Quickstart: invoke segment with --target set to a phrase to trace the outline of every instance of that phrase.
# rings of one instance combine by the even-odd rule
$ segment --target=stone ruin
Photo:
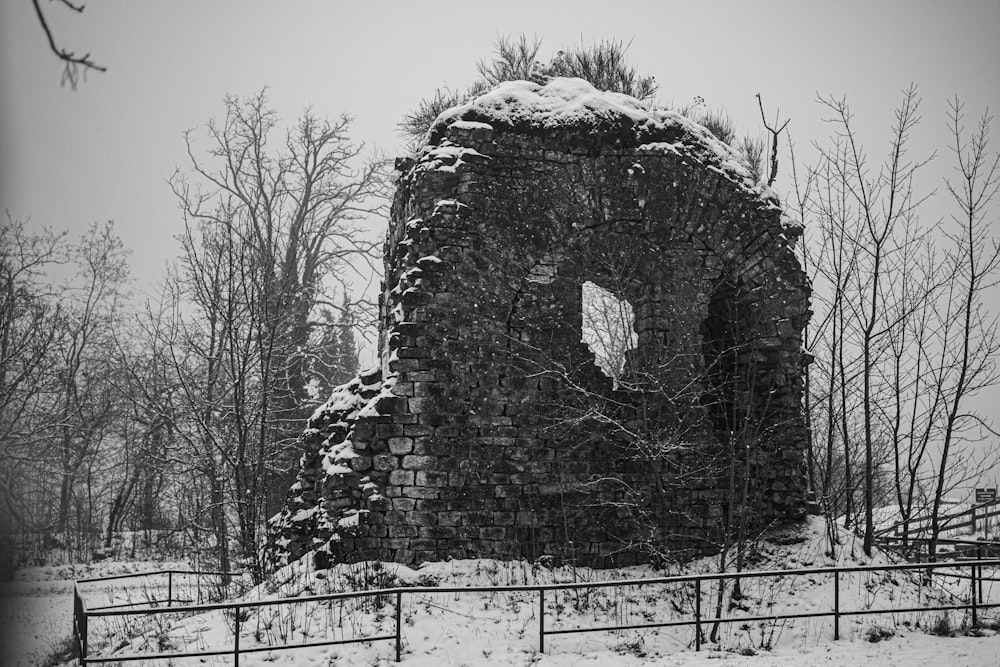
[[[735,153],[700,125],[671,112],[650,109],[631,97],[597,90],[579,79],[552,79],[548,83],[510,82],[439,116],[415,157],[397,160],[398,181],[384,253],[385,279],[380,300],[380,366],[341,386],[312,417],[302,437],[307,450],[283,511],[271,519],[267,558],[276,566],[315,550],[318,564],[375,559],[409,563],[453,557],[552,558],[605,567],[717,550],[724,534],[800,517],[805,505],[804,451],[808,440],[801,405],[805,359],[800,335],[808,319],[809,284],[792,250],[800,228],[784,217],[776,196],[753,181]],[[633,341],[613,378],[596,365],[594,352],[582,339],[583,285],[589,281],[631,308]]]

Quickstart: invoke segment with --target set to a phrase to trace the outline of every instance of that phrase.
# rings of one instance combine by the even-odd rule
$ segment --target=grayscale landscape
[[[995,133],[1000,6],[986,2],[656,2],[362,3],[15,1],[0,7],[0,656],[2,665],[718,665],[996,665],[1000,654],[1000,160]]]

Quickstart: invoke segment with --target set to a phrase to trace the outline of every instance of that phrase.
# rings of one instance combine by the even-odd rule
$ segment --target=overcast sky
[[[42,0],[60,44],[108,67],[107,74],[92,73],[76,92],[59,85],[61,65],[51,56],[29,0],[5,0],[0,6],[0,157],[0,205],[16,217],[30,217],[33,224],[80,232],[92,221],[114,220],[133,257],[133,273],[143,291],[158,280],[164,262],[176,255],[181,218],[165,179],[185,163],[182,132],[222,113],[221,98],[227,93],[246,96],[266,85],[278,114],[291,121],[306,105],[322,116],[353,115],[355,139],[392,156],[403,150],[397,120],[438,86],[464,87],[475,78],[475,61],[490,54],[497,35],[524,33],[542,36],[545,59],[563,45],[610,37],[631,43],[630,56],[636,67],[657,77],[662,101],[684,103],[700,95],[713,107],[725,107],[743,130],[760,128],[754,93],[760,92],[769,109],[780,107],[805,155],[809,142],[827,135],[816,94],[847,95],[873,153],[885,151],[892,109],[911,80],[924,96],[924,122],[913,138],[916,153],[943,145],[946,100],[957,92],[974,112],[1000,108],[1000,2],[666,2],[662,0],[643,2],[469,2],[293,2],[214,0],[91,0],[81,16]]]
[[[476,77],[475,61],[488,56],[498,35],[534,34],[544,39],[542,55],[546,60],[562,46],[609,38],[630,42],[631,62],[659,81],[661,101],[682,104],[701,95],[712,108],[725,107],[743,131],[760,129],[755,93],[761,93],[769,111],[779,107],[805,160],[811,158],[810,141],[823,140],[831,131],[816,95],[847,96],[871,156],[879,159],[887,149],[893,108],[911,81],[920,87],[923,121],[911,138],[914,158],[940,152],[920,186],[939,189],[950,167],[946,123],[947,99],[959,94],[972,116],[1000,107],[1000,1],[808,2],[527,1],[475,2],[471,1],[343,2],[248,0],[91,0],[80,16],[49,0],[41,0],[60,45],[108,66],[107,74],[91,74],[76,92],[60,85],[61,64],[51,55],[29,0],[4,0],[0,5],[0,206],[16,217],[78,235],[92,222],[113,219],[124,242],[133,251],[132,268],[138,292],[153,293],[167,261],[176,256],[182,219],[166,181],[177,167],[185,168],[183,132],[222,114],[221,98],[228,93],[244,97],[267,85],[274,108],[290,122],[308,105],[320,116],[353,115],[353,138],[390,156],[401,154],[403,143],[395,127],[401,116],[440,86],[464,87]],[[372,221],[373,233],[384,231],[384,221]],[[787,186],[787,160],[778,186]],[[926,214],[936,218],[944,210],[930,208]]]

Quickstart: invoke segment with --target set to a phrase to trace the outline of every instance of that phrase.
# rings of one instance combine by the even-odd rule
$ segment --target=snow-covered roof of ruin
[[[767,189],[754,182],[738,153],[701,125],[675,112],[655,107],[625,94],[599,90],[587,81],[577,78],[552,78],[546,82],[514,81],[505,82],[465,103],[442,112],[432,125],[429,135],[432,139],[450,127],[465,127],[472,123],[481,126],[489,125],[521,130],[550,131],[585,126],[630,128],[641,144],[638,148],[652,151],[667,150],[685,153],[717,167],[726,177],[762,197],[777,200],[776,196]]]

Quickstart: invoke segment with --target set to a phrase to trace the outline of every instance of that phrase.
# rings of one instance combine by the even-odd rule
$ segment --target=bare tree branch
[[[767,185],[769,188],[774,182],[778,172],[778,140],[780,135],[788,126],[790,119],[787,119],[781,126],[776,128],[769,124],[766,118],[763,107],[761,95],[757,92],[756,96],[760,110],[763,124],[765,128],[771,135],[771,146],[770,169]],[[777,115],[775,122],[777,124]]]
[[[89,52],[79,56],[74,52],[63,48],[58,45],[44,13],[40,5],[40,0],[32,0],[38,20],[44,32],[51,51],[64,63],[64,69],[62,79],[64,85],[68,82],[74,91],[77,87],[81,73],[85,76],[88,71],[92,70],[100,72],[106,72],[107,68],[97,64],[92,60]],[[81,4],[77,5],[67,0],[58,0],[67,8],[81,14],[86,6]]]

